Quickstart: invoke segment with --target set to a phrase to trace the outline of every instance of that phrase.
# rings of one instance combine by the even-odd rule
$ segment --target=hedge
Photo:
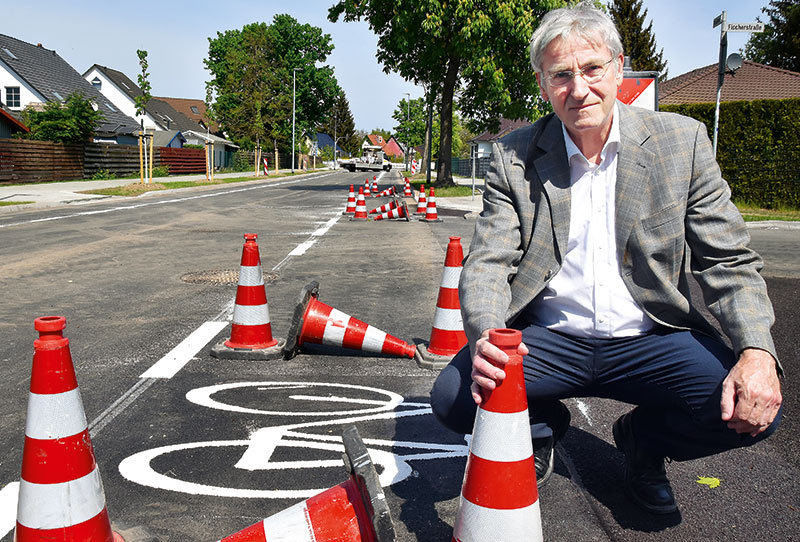
[[[725,102],[721,104],[717,157],[724,178],[729,182],[734,200],[768,208],[789,207],[800,208],[800,99]],[[659,110],[675,112],[697,119],[706,125],[710,138],[713,138],[714,112],[715,104],[711,103],[698,104],[662,105]]]

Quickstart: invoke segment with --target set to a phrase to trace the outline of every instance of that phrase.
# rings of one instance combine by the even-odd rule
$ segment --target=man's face
[[[613,109],[619,87],[623,79],[623,55],[614,60],[608,47],[598,38],[597,42],[588,41],[584,38],[577,36],[571,36],[566,39],[556,38],[546,47],[542,60],[542,74],[536,74],[543,99],[549,100],[556,114],[564,124],[573,139],[577,142],[585,137],[599,137],[604,141],[610,130]],[[577,71],[591,67],[605,66],[606,70],[601,79],[593,83],[588,83]],[[572,80],[562,86],[554,86],[555,80],[548,77],[563,71],[577,72]]]

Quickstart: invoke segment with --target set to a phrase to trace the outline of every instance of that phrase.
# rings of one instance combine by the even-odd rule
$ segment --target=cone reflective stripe
[[[393,219],[404,218],[409,222],[409,214],[406,202],[401,202],[399,206],[396,206],[388,211],[381,214],[377,216],[373,217],[373,220],[378,220]]]
[[[260,257],[257,242],[257,234],[244,234],[245,243],[243,250],[235,305],[234,307],[231,336],[229,340],[224,343],[228,348],[237,348],[262,349],[276,345],[278,341],[272,336],[265,285],[263,279]]]
[[[34,352],[18,504],[16,529],[14,537],[17,542],[44,541],[66,541],[109,542],[121,540],[111,529],[100,475],[95,458],[69,348],[69,339],[62,337],[67,319],[59,316],[36,318],[34,325],[40,336],[34,343]]]
[[[377,197],[379,192],[377,180],[375,178],[372,183],[372,195]]]
[[[413,358],[417,347],[406,342],[319,301],[319,285],[315,280],[303,288],[299,301],[296,307],[284,350],[284,357],[288,359],[295,356],[300,347],[305,343],[322,344],[403,357]]]
[[[351,477],[343,483],[282,511],[233,535],[223,538],[222,542],[395,542],[396,536],[390,512],[373,464],[355,426],[349,426],[342,435],[345,452],[345,462]]]
[[[507,377],[492,391],[482,390],[483,400],[477,411],[453,537],[453,542],[494,542],[499,540],[542,541],[542,529],[527,403],[521,356],[516,352],[521,340],[521,331],[508,329],[498,329],[489,331],[489,341],[503,350],[510,358],[504,369]]]
[[[268,162],[266,157],[264,157],[263,160],[263,166],[264,174],[265,176],[269,176],[268,167]]]
[[[426,214],[427,201],[425,193],[425,186],[421,184],[420,191],[417,205],[416,214]]]
[[[370,210],[368,214],[378,214],[386,212],[397,207],[397,203],[394,200],[390,202],[372,210]]]
[[[354,214],[356,210],[356,200],[354,192],[354,186],[351,184],[350,186],[347,203],[346,209],[342,214]]]
[[[425,216],[422,220],[433,222],[438,222],[442,221],[438,217],[434,187],[430,186],[427,202]]]
[[[440,289],[437,301],[432,330],[427,352],[437,356],[452,357],[466,344],[467,340],[464,330],[461,314],[458,287],[459,280],[462,269],[463,251],[460,241],[460,237],[450,237],[445,260]]]
[[[368,218],[367,213],[363,187],[359,187],[359,191],[356,203],[355,213],[351,220],[358,220],[362,219],[366,220]]]

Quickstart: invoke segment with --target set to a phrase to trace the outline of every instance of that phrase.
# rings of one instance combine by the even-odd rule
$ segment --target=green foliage
[[[116,174],[108,169],[100,169],[91,176],[91,180],[110,180],[116,178]]]
[[[147,56],[148,54],[146,50],[136,50],[141,68],[141,74],[137,75],[137,79],[138,85],[142,92],[142,94],[135,96],[134,99],[136,109],[135,110],[137,115],[143,115],[146,111],[146,107],[151,97],[151,86],[148,79],[149,75],[147,71],[148,67]]]
[[[199,144],[185,144],[184,143],[183,148],[200,149],[204,149],[205,147],[205,145]]]
[[[325,122],[320,125],[319,130],[321,133],[325,133],[338,140],[339,147],[351,154],[357,154],[360,149],[361,139],[356,132],[354,119],[351,112],[349,102],[346,97],[344,91],[340,91],[332,110]]]
[[[666,67],[666,62],[663,58],[663,48],[656,53],[656,45],[655,36],[652,29],[652,20],[645,28],[645,20],[647,16],[647,8],[642,12],[642,0],[613,0],[608,7],[610,14],[620,33],[623,46],[624,54],[631,58],[631,66],[634,71],[656,71],[660,73],[659,80],[663,81],[667,79],[668,71]]]
[[[767,7],[762,8],[762,12],[768,16],[769,20],[765,22],[765,31],[761,33],[752,33],[742,52],[746,59],[784,69],[795,71],[800,71],[800,5],[797,0],[771,0]],[[763,22],[759,16],[758,22]]]
[[[23,122],[30,128],[30,132],[22,136],[26,139],[40,140],[64,143],[84,143],[91,141],[97,124],[104,119],[102,112],[94,109],[92,102],[79,93],[72,93],[63,104],[56,102],[48,102],[41,111],[26,108],[22,113]]]
[[[365,20],[378,37],[377,59],[383,63],[385,72],[395,71],[405,78],[428,89],[429,100],[434,96],[441,97],[440,118],[444,119],[440,136],[440,155],[437,183],[448,184],[452,181],[449,168],[452,145],[453,98],[458,89],[460,110],[470,121],[472,130],[498,126],[500,117],[536,119],[539,115],[540,99],[534,76],[528,58],[528,42],[541,16],[546,12],[563,4],[562,0],[468,0],[400,2],[396,0],[338,0],[329,10],[328,20],[335,22],[341,17],[345,21]]]
[[[800,208],[800,171],[797,165],[800,158],[800,99],[762,100],[731,102],[723,102],[720,106],[720,118],[717,159],[724,177],[729,182],[734,200],[772,209],[784,206]],[[713,134],[714,111],[715,103],[660,106],[661,110],[674,112],[695,118],[705,124],[709,134]]]
[[[424,97],[411,100],[402,99],[397,106],[392,116],[393,119],[399,123],[394,127],[396,139],[405,145],[413,147],[423,144],[424,142],[426,126],[426,114]]]
[[[271,26],[264,23],[252,23],[239,30],[230,30],[209,39],[209,56],[203,61],[213,77],[207,84],[207,99],[213,119],[244,149],[253,149],[257,143],[290,151],[292,138],[292,110],[293,80],[296,75],[296,137],[326,119],[340,91],[332,70],[329,66],[316,67],[325,61],[333,49],[330,36],[322,33],[321,29],[307,24],[301,24],[290,15],[275,15]]]
[[[254,170],[254,154],[250,151],[239,150],[234,153],[232,167],[233,171],[240,172]],[[268,155],[268,159],[271,163],[272,161]]]
[[[152,172],[152,177],[165,177],[169,176],[169,164],[164,164],[162,165],[154,166]]]

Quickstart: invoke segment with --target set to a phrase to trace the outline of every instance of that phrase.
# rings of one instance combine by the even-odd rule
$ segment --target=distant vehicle
[[[364,145],[362,148],[362,156],[349,159],[340,159],[338,162],[339,167],[346,169],[352,172],[359,171],[381,171],[379,170],[389,171],[392,167],[390,162],[386,158],[385,154],[382,150],[381,146],[377,145]]]

